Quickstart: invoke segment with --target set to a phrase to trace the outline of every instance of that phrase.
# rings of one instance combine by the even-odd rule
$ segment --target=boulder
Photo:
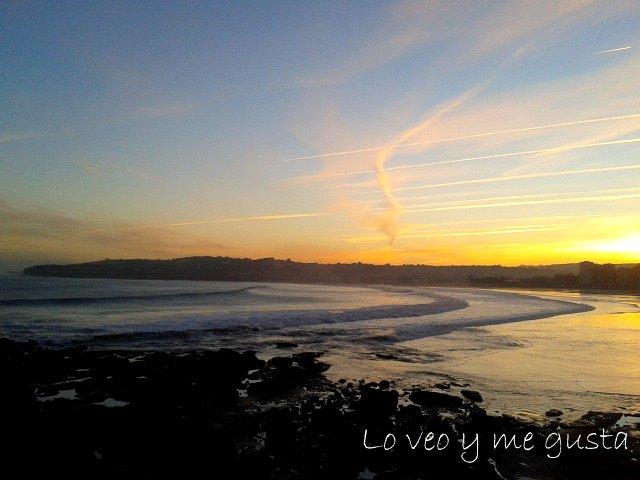
[[[478,403],[483,402],[483,398],[481,394],[479,392],[472,390],[466,390],[462,389],[460,393],[464,397],[470,401]]]

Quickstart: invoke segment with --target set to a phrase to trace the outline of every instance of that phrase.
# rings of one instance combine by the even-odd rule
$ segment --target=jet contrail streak
[[[316,212],[309,213],[289,214],[263,215],[265,216],[257,216],[234,218],[217,220],[221,223],[230,222],[234,222],[251,221],[255,220],[259,221],[270,220],[287,219],[304,218],[325,216],[332,215],[328,213]]]
[[[628,50],[632,48],[632,46],[627,46],[623,47],[617,48],[612,49],[594,52],[594,54],[601,54],[617,52]]]
[[[465,206],[478,204],[478,202],[489,202],[506,200],[507,201],[554,197],[564,197],[574,195],[578,195],[583,192],[574,192],[543,193],[539,194],[513,195],[489,197],[443,202],[439,202],[416,204],[407,206],[409,209],[435,207],[440,205],[455,206]],[[625,192],[636,192],[640,190],[640,187],[630,187],[624,188],[603,189],[591,192],[593,194],[605,194]]]
[[[557,231],[567,227],[567,224],[555,224],[553,225],[523,226],[514,226],[495,229],[482,229],[474,231],[469,231],[414,234],[400,234],[397,239],[414,239],[429,238],[452,237],[484,236],[491,235],[499,235],[523,233]],[[345,241],[351,243],[375,243],[379,242],[379,238],[369,236],[367,237],[355,237],[336,239],[333,241]]]
[[[378,151],[374,164],[377,180],[388,206],[387,211],[382,213],[375,218],[375,222],[378,229],[387,235],[390,245],[392,244],[397,233],[397,217],[402,213],[402,207],[394,196],[385,165],[395,150],[397,146],[405,143],[413,137],[438,121],[443,116],[478,95],[497,78],[500,73],[515,59],[519,57],[524,50],[524,46],[506,59],[487,79],[449,100],[438,105],[428,117],[400,134],[395,142]]]
[[[408,143],[402,143],[395,146],[396,148],[410,147],[449,142],[506,134],[519,133],[570,126],[575,126],[603,122],[629,119],[640,118],[640,113],[626,115],[602,117],[598,118],[564,122],[512,129],[487,132],[425,141]],[[304,156],[278,161],[273,163],[285,163],[304,160],[315,159],[319,159],[352,154],[363,153],[377,151],[389,148],[389,145],[378,146],[316,155]]]
[[[516,152],[511,152],[481,156],[471,157],[418,164],[403,165],[392,167],[386,167],[386,171],[402,170],[449,164],[491,159],[506,158],[536,154],[555,153],[590,148],[636,143],[640,142],[640,137],[636,137],[631,139],[610,141],[561,147],[555,147],[543,149],[531,150]],[[289,180],[294,179],[326,178],[356,175],[377,172],[374,170],[363,170],[329,174],[323,174],[289,178]]]
[[[301,218],[318,217],[331,215],[331,213],[313,212],[308,213],[288,214],[281,214],[257,216],[220,219],[173,223],[167,224],[157,224],[119,227],[96,229],[85,232],[86,233],[93,233],[120,230],[130,230],[156,228],[188,226],[221,223],[239,222],[248,221],[261,221],[285,219],[294,219]]]
[[[394,190],[398,191],[406,191],[431,188],[435,188],[461,185],[487,183],[535,178],[540,178],[579,174],[598,173],[603,172],[618,171],[635,170],[640,169],[640,164],[636,165],[627,165],[615,167],[609,167],[585,169],[560,171],[556,172],[537,173],[520,175],[486,178],[443,183],[422,185],[410,187],[398,188]],[[355,194],[367,194],[378,193],[377,191],[369,190],[370,191],[358,192]]]
[[[429,208],[406,209],[406,213],[416,213],[470,209],[491,208],[496,208],[513,206],[530,205],[555,204],[562,203],[579,203],[595,201],[613,201],[640,198],[640,192],[635,194],[615,195],[607,195],[567,198],[534,200],[520,201],[502,202],[479,204],[459,205],[443,207]]]

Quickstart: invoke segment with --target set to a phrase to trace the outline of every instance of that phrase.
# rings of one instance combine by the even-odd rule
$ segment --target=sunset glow
[[[15,270],[34,263],[87,261],[104,258],[168,258],[196,255],[293,258],[299,261],[450,264],[543,264],[577,262],[640,262],[640,51],[637,47],[640,8],[636,2],[559,1],[533,8],[524,0],[493,7],[403,1],[363,9],[343,4],[313,11],[316,28],[300,28],[310,14],[302,4],[250,8],[243,4],[185,9],[167,6],[160,17],[130,3],[117,14],[106,4],[92,11],[18,2],[1,6],[0,24],[5,35],[0,51],[7,62],[0,133],[0,268]]]

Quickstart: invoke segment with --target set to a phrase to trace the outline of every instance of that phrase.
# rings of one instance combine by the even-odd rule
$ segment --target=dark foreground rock
[[[461,395],[467,399],[473,402],[479,403],[483,402],[483,398],[481,394],[479,392],[472,390],[466,390],[464,389],[460,391]]]
[[[260,361],[253,352],[239,353],[231,350],[166,352],[69,349],[57,350],[40,348],[35,343],[18,343],[0,339],[0,378],[3,384],[0,407],[3,437],[9,446],[0,451],[0,471],[4,478],[145,478],[172,478],[335,479],[379,478],[390,479],[446,478],[498,479],[507,478],[627,479],[638,478],[638,436],[630,436],[627,450],[570,451],[554,461],[547,458],[542,441],[549,432],[575,435],[606,428],[615,433],[620,415],[592,412],[571,425],[554,421],[541,427],[523,424],[512,418],[489,416],[472,398],[422,390],[399,391],[389,382],[372,383],[343,381],[332,385],[322,374],[330,366],[320,361],[321,353],[307,352]],[[524,436],[529,431],[537,448],[533,453],[521,450],[491,451],[493,433]],[[463,434],[480,434],[479,460],[469,464],[462,461],[458,438]],[[425,451],[427,432],[450,436],[451,447],[440,451]],[[380,447],[391,432],[397,441],[393,448]],[[365,428],[369,448],[363,445]],[[411,449],[406,436],[418,447]]]

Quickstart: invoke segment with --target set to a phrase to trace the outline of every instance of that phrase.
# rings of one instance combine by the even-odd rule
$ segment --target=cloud
[[[437,122],[444,116],[458,108],[484,91],[512,61],[520,57],[525,49],[519,49],[499,66],[487,79],[480,83],[439,105],[426,114],[427,118],[401,133],[392,144],[377,153],[374,163],[376,176],[387,203],[388,209],[377,216],[375,222],[378,228],[386,234],[391,245],[397,233],[399,215],[402,213],[402,207],[393,194],[388,172],[385,168],[385,164],[395,151],[397,145],[401,145]]]
[[[4,134],[0,134],[0,144],[15,142],[24,140],[28,140],[42,138],[42,134],[27,133],[23,133],[15,134],[6,133]]]
[[[441,143],[446,143],[464,140],[470,140],[490,136],[525,133],[536,131],[566,127],[584,125],[597,123],[640,118],[640,113],[633,114],[612,116],[570,121],[510,129],[477,133],[460,136],[441,138],[417,142],[401,143],[395,146],[396,150],[407,147],[426,146]],[[333,152],[315,155],[296,157],[277,161],[272,163],[285,163],[306,160],[321,159],[378,151],[388,149],[388,145],[383,146],[365,147],[359,149]],[[317,178],[330,175],[318,174],[320,175],[312,175],[293,177],[291,178]],[[349,171],[344,173],[331,175],[333,176],[342,175],[350,175]],[[356,173],[370,173],[368,172],[353,172]]]
[[[438,157],[456,152],[463,154],[457,158],[413,164],[420,166],[431,166],[501,158],[523,159],[519,167],[510,166],[503,174],[529,172],[542,162],[558,170],[558,162],[572,158],[561,154],[635,142],[623,137],[640,129],[640,118],[636,110],[629,110],[640,105],[640,88],[634,80],[640,73],[636,57],[586,73],[558,80],[542,82],[517,89],[486,94],[479,100],[468,102],[416,135],[416,141],[397,145],[394,156],[418,155],[428,150]],[[331,180],[352,175],[376,173],[374,168],[361,168],[362,160],[355,162],[358,168],[348,169],[354,163],[347,152],[342,157],[323,159],[333,167],[317,174],[298,176],[299,181]],[[415,177],[411,175],[398,176],[401,172],[419,169],[410,164],[387,166],[387,171],[397,188]],[[342,191],[351,194],[360,190],[355,184]],[[520,149],[500,153],[499,148]],[[371,148],[373,154],[385,146]],[[339,188],[339,183],[333,182],[333,189]],[[484,125],[484,130],[478,130],[478,125]]]
[[[30,210],[12,207],[7,200],[0,200],[0,252],[0,260],[5,261],[18,258],[37,258],[41,261],[50,261],[56,259],[68,261],[82,261],[99,258],[128,257],[136,256],[149,257],[159,256],[164,257],[229,253],[236,249],[210,238],[168,228],[155,228],[153,232],[137,229],[98,229],[98,222],[73,218],[45,210],[36,209]]]
[[[317,70],[298,73],[288,79],[289,84],[298,87],[323,87],[343,83],[363,74],[374,70],[402,57],[429,49],[429,54],[434,56],[434,63],[444,66],[453,62],[465,66],[483,61],[487,56],[506,49],[513,49],[543,32],[547,41],[560,25],[565,28],[591,17],[602,17],[627,6],[622,2],[616,2],[616,6],[597,6],[594,0],[564,0],[556,1],[524,0],[495,2],[489,10],[483,4],[463,1],[433,2],[410,0],[393,4],[379,15],[380,20],[371,27],[369,35],[363,39],[354,37],[353,44],[343,48],[347,53],[332,56],[330,51]]]
[[[508,49],[517,51],[491,71],[487,79],[438,105],[425,114],[424,119],[398,134],[389,142],[377,142],[370,146],[338,149],[314,155],[304,155],[282,160],[281,164],[316,159],[324,160],[325,168],[319,173],[288,178],[305,184],[309,181],[338,179],[352,175],[375,174],[387,207],[370,222],[386,235],[391,245],[397,232],[403,208],[395,196],[395,191],[403,191],[402,183],[412,178],[408,175],[398,176],[396,172],[440,165],[495,159],[558,155],[569,151],[634,143],[640,139],[609,139],[598,141],[569,140],[562,145],[519,145],[519,149],[500,153],[491,153],[492,142],[496,146],[531,140],[541,140],[552,135],[552,130],[565,131],[572,128],[588,128],[609,122],[614,123],[640,118],[640,114],[616,110],[624,104],[627,109],[631,104],[620,99],[610,103],[612,111],[596,111],[592,104],[576,101],[578,96],[596,92],[590,99],[592,103],[606,91],[610,96],[610,83],[619,79],[619,65],[574,78],[529,86],[523,91],[500,92],[480,98],[513,61],[522,57],[524,52],[546,53],[540,46],[556,40],[567,32],[571,25],[594,21],[619,13],[614,6],[601,6],[590,0],[570,1],[559,2],[500,2],[472,22],[468,4],[465,13],[447,26],[448,31],[439,37],[438,52],[433,62],[436,71],[445,57],[465,68],[489,59],[488,65],[495,61],[495,56]],[[449,160],[387,166],[389,159],[397,155],[415,155],[436,147],[454,151],[468,149],[474,153]],[[432,22],[443,20],[431,11],[428,19],[421,16],[421,4],[404,3],[399,9],[404,13],[388,20],[394,27],[417,18],[423,20],[422,28],[428,29]],[[338,69],[348,76],[362,72],[351,60]],[[435,37],[423,38],[417,35],[413,38],[414,48],[427,46]],[[534,119],[521,127],[514,126],[514,112],[521,112],[521,119]],[[436,185],[467,185],[484,181],[445,182]],[[474,27],[462,35],[455,32],[468,26],[469,21]],[[456,54],[451,56],[448,34],[456,47]],[[361,53],[365,60],[368,56],[365,48],[354,51],[354,57]],[[463,4],[454,4],[454,15],[458,8],[466,9]],[[382,64],[390,60],[384,55],[379,55]],[[622,69],[631,70],[638,68],[626,64]],[[373,167],[365,166],[363,160],[368,158]],[[486,126],[484,130],[478,131],[478,125]],[[516,175],[505,175],[514,181]],[[334,183],[334,189],[340,189],[340,184]],[[343,188],[344,192],[359,192]],[[500,117],[504,110],[508,115]],[[579,81],[578,88],[572,88]],[[606,136],[617,137],[612,133]]]
[[[434,166],[483,160],[525,156],[559,153],[577,150],[618,145],[632,144],[640,142],[640,137],[637,138],[591,143],[579,145],[570,145],[540,149],[486,155],[438,161],[429,163],[401,165],[386,168],[385,173],[390,171],[429,167]],[[297,177],[291,179],[300,179],[323,178],[347,176],[357,175],[369,173],[378,173],[378,170],[362,170],[356,171],[337,173],[312,175]],[[634,126],[633,131],[639,128]]]
[[[359,75],[376,69],[425,46],[452,35],[452,26],[460,23],[464,17],[464,11],[461,2],[401,2],[386,8],[379,16],[381,20],[374,25],[366,38],[362,39],[355,38],[345,54],[332,56],[330,51],[324,62],[320,62],[322,69],[295,74],[287,80],[290,85],[303,88],[314,87],[323,87],[343,83]]]
[[[614,10],[614,6],[594,9],[589,8],[597,5],[596,0],[566,0],[562,1],[548,0],[521,0],[497,2],[491,10],[475,24],[473,39],[473,45],[469,50],[470,55],[477,56],[503,48],[511,48],[513,44],[520,42],[526,39],[538,36],[545,31],[545,41],[557,31],[562,31],[572,24],[579,23],[589,17],[605,15],[607,11]]]
[[[500,202],[480,203],[461,205],[450,205],[439,207],[413,208],[405,210],[408,213],[433,212],[442,211],[495,208],[511,207],[516,206],[528,206],[550,204],[572,203],[595,202],[604,202],[624,200],[640,198],[639,189],[621,189],[624,190],[633,190],[633,193],[623,193],[616,195],[597,195],[581,196],[566,198],[504,201]]]
[[[93,233],[106,231],[123,230],[129,230],[152,229],[201,225],[236,222],[261,221],[318,217],[330,215],[329,213],[317,212],[308,212],[306,213],[274,214],[254,216],[206,220],[178,222],[174,223],[162,224],[131,225],[123,226],[102,228],[90,230],[88,233]]]
[[[433,188],[484,183],[502,182],[509,181],[538,178],[559,177],[570,175],[575,175],[597,173],[636,170],[640,170],[640,165],[624,165],[622,166],[582,169],[536,173],[517,175],[493,177],[466,180],[422,185],[401,188],[397,190],[405,191],[421,189]],[[364,193],[374,193],[372,192],[361,192]]]

